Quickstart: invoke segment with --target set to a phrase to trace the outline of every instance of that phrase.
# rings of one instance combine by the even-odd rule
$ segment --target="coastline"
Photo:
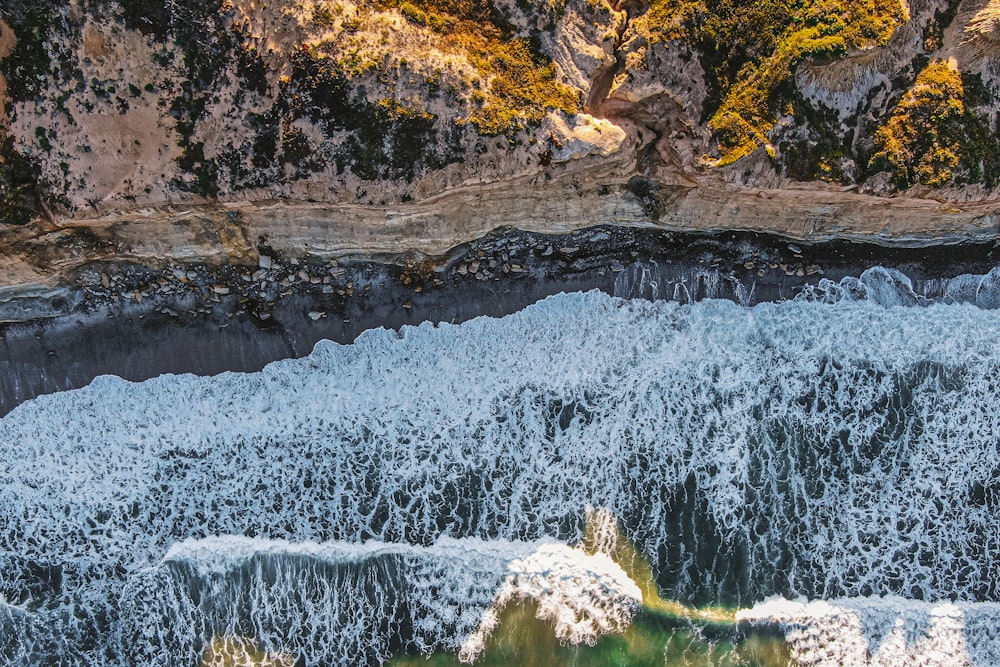
[[[263,242],[255,249],[255,262],[164,264],[156,268],[129,261],[84,262],[71,271],[73,283],[52,298],[29,298],[27,309],[4,311],[9,321],[0,327],[0,415],[38,395],[85,386],[96,376],[110,373],[135,382],[166,373],[215,374],[228,371],[253,372],[275,359],[306,356],[321,338],[349,344],[366,329],[442,322],[459,323],[478,316],[504,316],[558,292],[597,290],[626,297],[687,299],[724,298],[747,304],[792,299],[805,285],[857,275],[876,265],[897,269],[913,280],[915,292],[926,296],[941,290],[945,279],[966,273],[986,274],[1000,261],[992,242],[913,247],[890,247],[839,240],[808,244],[778,236],[741,232],[683,233],[636,227],[600,226],[558,234],[544,234],[505,228],[460,245],[435,258],[409,253],[362,259],[298,258]]]
[[[465,245],[504,228],[542,234],[567,234],[600,226],[695,234],[748,233],[771,235],[806,244],[846,242],[889,248],[920,248],[967,243],[988,243],[1000,240],[1000,200],[951,201],[921,197],[918,191],[895,197],[878,197],[823,183],[784,184],[771,190],[725,183],[720,177],[699,174],[696,181],[679,173],[648,177],[617,161],[583,160],[501,181],[463,184],[413,202],[382,206],[289,200],[176,202],[155,207],[94,209],[94,218],[83,213],[0,228],[0,323],[69,314],[76,306],[74,293],[89,265],[134,264],[158,271],[176,265],[249,266],[258,264],[262,248],[301,261],[369,261],[391,265],[442,261]]]

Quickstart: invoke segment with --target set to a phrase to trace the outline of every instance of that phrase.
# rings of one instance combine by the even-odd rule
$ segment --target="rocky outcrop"
[[[376,258],[391,262],[443,258],[451,248],[468,242],[504,225],[535,232],[559,233],[608,224],[710,233],[720,230],[767,232],[810,243],[840,239],[909,247],[995,240],[1000,232],[1000,202],[955,204],[926,198],[879,198],[829,186],[754,190],[718,182],[711,187],[665,184],[643,176],[605,172],[603,161],[549,180],[532,176],[499,183],[466,185],[418,202],[385,207],[281,201],[150,208],[92,218],[10,228],[0,238],[4,260],[0,265],[0,302],[54,296],[60,287],[71,288],[78,279],[78,269],[96,262],[129,262],[160,269],[178,263],[257,265],[261,245],[284,256],[306,259],[351,259]]]

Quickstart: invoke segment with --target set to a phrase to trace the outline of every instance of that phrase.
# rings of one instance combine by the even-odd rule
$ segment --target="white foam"
[[[733,598],[747,602],[772,594],[824,597],[895,594],[927,599],[997,600],[1000,565],[989,545],[1000,544],[997,434],[1000,430],[1000,312],[962,304],[910,308],[881,306],[874,301],[800,302],[743,307],[715,300],[693,304],[628,302],[591,292],[554,297],[507,318],[366,333],[352,346],[320,343],[310,357],[271,364],[261,373],[163,377],[137,384],[105,377],[80,390],[43,397],[19,407],[1,421],[0,590],[13,605],[32,599],[37,616],[72,643],[97,646],[78,663],[109,654],[125,581],[158,564],[175,542],[221,534],[303,543],[371,541],[430,546],[446,538],[530,542],[545,538],[571,543],[580,540],[586,506],[604,506],[622,519],[627,534],[653,562],[666,594],[683,599]],[[845,292],[870,290],[870,281],[837,285]],[[882,286],[902,282],[888,272]]]
[[[881,667],[918,665],[930,667],[955,667],[963,665],[1000,665],[1000,605],[995,603],[943,602],[921,602],[888,595],[880,598],[849,598],[826,601],[790,601],[776,597],[737,613],[737,621],[779,623],[784,629],[796,664],[805,667]]]
[[[478,628],[465,639],[459,652],[461,662],[474,662],[485,647],[486,641],[498,624],[501,611],[512,601],[530,601],[537,604],[536,617],[553,624],[556,637],[563,642],[575,645],[584,644],[594,645],[599,636],[623,632],[631,622],[633,614],[642,603],[642,594],[636,583],[605,553],[587,554],[583,550],[560,544],[545,544],[527,557],[511,562],[508,568],[512,573],[506,578],[491,607],[483,614]]]
[[[123,651],[134,665],[186,664],[216,637],[250,637],[269,654],[307,657],[310,664],[379,664],[392,656],[394,650],[457,650],[494,598],[506,576],[524,559],[558,546],[545,542],[518,542],[444,538],[430,546],[377,542],[357,543],[302,543],[237,536],[214,536],[199,540],[186,540],[173,546],[158,565],[135,573],[126,585],[121,604],[120,639]],[[587,570],[567,571],[568,576],[587,576]]]
[[[288,656],[304,655],[313,664],[375,664],[391,658],[393,647],[424,651],[459,650],[466,661],[474,661],[494,626],[498,614],[510,600],[521,599],[538,602],[538,617],[552,622],[557,638],[573,644],[594,643],[600,635],[624,631],[641,601],[640,589],[605,553],[589,555],[577,548],[546,541],[528,543],[445,538],[430,547],[385,543],[302,543],[235,536],[217,536],[175,544],[157,566],[133,575],[122,598],[121,638],[133,665],[184,664],[218,637],[241,637],[252,624],[254,641],[269,654]]]

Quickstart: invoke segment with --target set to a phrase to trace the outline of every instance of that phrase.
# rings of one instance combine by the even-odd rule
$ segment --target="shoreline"
[[[1000,200],[952,201],[932,199],[920,192],[894,197],[878,197],[818,182],[768,189],[742,187],[702,173],[694,180],[664,173],[653,179],[615,161],[585,160],[508,180],[458,185],[414,202],[381,205],[291,200],[183,202],[131,209],[93,210],[94,217],[60,217],[0,228],[0,321],[24,320],[70,312],[73,306],[59,308],[60,297],[69,298],[81,268],[98,262],[133,263],[157,270],[174,265],[250,265],[258,263],[261,245],[303,261],[332,260],[371,261],[387,264],[441,260],[463,245],[508,227],[538,234],[569,234],[600,226],[690,234],[748,233],[772,235],[807,244],[847,242],[886,248],[920,248],[967,243],[988,243],[1000,240]]]
[[[306,356],[321,338],[350,344],[365,330],[381,327],[392,329],[424,322],[462,322],[478,316],[502,317],[556,293],[596,289],[626,297],[691,299],[721,298],[749,304],[790,299],[806,285],[858,274],[874,265],[898,269],[913,280],[917,293],[940,289],[941,281],[965,273],[985,274],[1000,262],[992,243],[972,243],[926,248],[895,248],[839,241],[809,245],[774,236],[735,232],[693,234],[627,227],[603,226],[556,235],[499,229],[433,260],[409,254],[395,257],[393,262],[298,259],[267,245],[259,245],[257,264],[170,264],[158,269],[130,262],[92,262],[75,269],[76,286],[58,296],[67,312],[0,325],[0,416],[37,395],[86,386],[96,375],[113,374],[135,382],[166,373],[212,375],[227,371],[252,372],[277,359]]]

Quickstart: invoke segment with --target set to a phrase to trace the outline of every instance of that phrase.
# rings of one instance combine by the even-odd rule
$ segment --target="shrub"
[[[874,171],[890,171],[897,188],[904,188],[914,184],[941,186],[964,174],[976,179],[994,180],[995,167],[990,159],[997,146],[996,137],[965,103],[966,93],[965,84],[953,61],[938,60],[930,63],[918,76],[913,86],[904,94],[887,122],[877,130],[875,137],[876,151],[868,165]]]
[[[836,56],[848,50],[866,48],[886,43],[894,30],[907,19],[905,6],[897,0],[761,0],[751,3],[734,0],[654,0],[642,28],[649,41],[683,40],[698,53],[708,79],[710,96],[704,112],[718,140],[721,157],[715,163],[719,165],[731,163],[767,143],[767,136],[774,124],[775,110],[785,102],[780,90],[791,78],[795,67],[803,58]]]

